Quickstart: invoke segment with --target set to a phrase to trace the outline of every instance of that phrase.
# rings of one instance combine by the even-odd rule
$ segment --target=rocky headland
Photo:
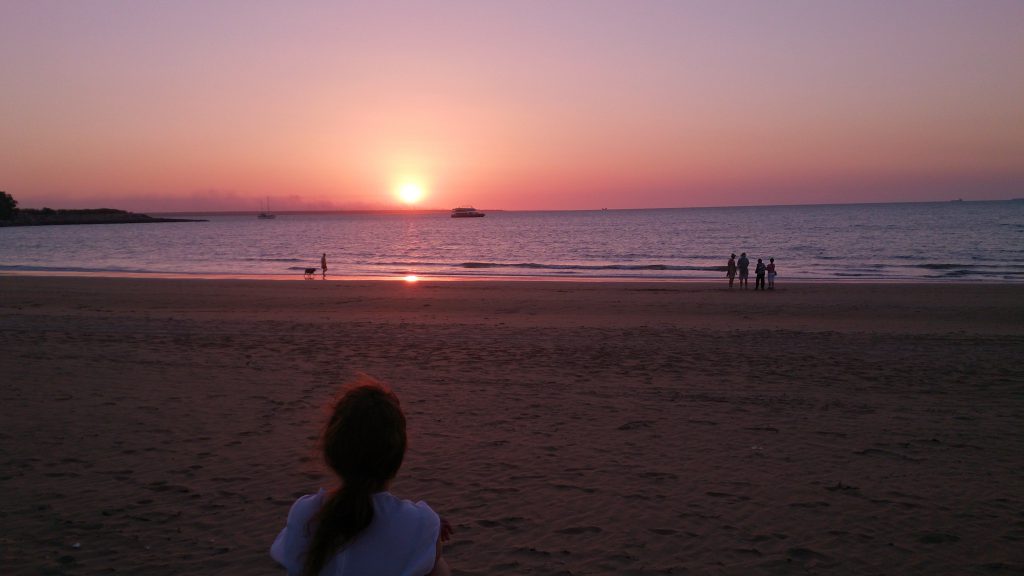
[[[0,227],[27,226],[103,224],[147,223],[189,222],[206,221],[204,220],[154,217],[143,214],[129,212],[122,210],[106,208],[92,209],[56,209],[45,208],[41,209],[19,209],[8,219],[0,219]]]

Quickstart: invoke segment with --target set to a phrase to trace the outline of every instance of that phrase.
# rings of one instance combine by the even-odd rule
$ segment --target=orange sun
[[[425,195],[425,191],[423,187],[416,183],[407,182],[400,185],[397,189],[396,196],[404,203],[410,205],[418,203]]]

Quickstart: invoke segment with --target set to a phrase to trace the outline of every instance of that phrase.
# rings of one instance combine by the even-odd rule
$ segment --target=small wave
[[[549,264],[529,262],[511,263],[483,262],[475,261],[455,263],[409,261],[388,261],[384,262],[368,261],[361,261],[356,264],[374,266],[390,266],[406,268],[436,268],[453,267],[468,269],[492,269],[501,268],[539,270],[572,270],[595,271],[606,270],[641,271],[645,270],[660,271],[702,271],[725,272],[727,267],[723,265],[705,266],[683,266],[659,264],[619,264],[597,265],[571,264]]]
[[[650,270],[657,271],[726,271],[725,266],[676,266],[660,264],[644,264],[630,265],[626,264],[594,265],[552,264],[528,263],[513,263],[509,264],[485,262],[465,262],[458,266],[463,268],[476,269],[510,268],[560,271],[567,270],[583,270],[588,271],[611,270],[636,271]]]
[[[451,264],[432,262],[408,261],[387,261],[383,262],[373,261],[356,261],[355,264],[359,265],[382,266],[411,267],[440,267],[451,266]]]
[[[0,270],[30,272],[77,272],[100,273],[149,273],[154,272],[151,270],[119,267],[107,267],[103,268],[97,267],[50,266],[16,265],[0,265]]]
[[[953,269],[946,272],[939,277],[953,278],[971,276],[981,278],[998,278],[998,277],[1019,279],[1020,277],[1024,277],[1024,271],[1011,271],[1002,269],[998,270],[958,269]]]
[[[307,260],[295,258],[245,258],[244,261],[263,262],[303,262]]]
[[[977,268],[978,265],[949,263],[927,263],[921,264],[912,265],[911,267],[933,270],[941,270],[960,269]]]

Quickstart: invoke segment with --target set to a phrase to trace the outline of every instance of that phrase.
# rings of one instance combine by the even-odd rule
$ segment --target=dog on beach
[[[316,268],[305,268],[304,271],[304,277],[310,279],[312,279],[314,274],[316,273],[318,269]]]

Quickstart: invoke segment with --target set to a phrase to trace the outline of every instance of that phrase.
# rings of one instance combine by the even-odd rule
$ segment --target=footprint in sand
[[[923,533],[918,539],[919,542],[927,544],[938,544],[956,542],[960,540],[959,536],[952,534],[940,533],[934,532],[936,533]]]
[[[818,508],[829,507],[830,505],[829,503],[821,501],[816,501],[812,502],[798,502],[790,503],[788,507],[797,508]]]
[[[654,423],[653,421],[639,420],[637,421],[633,421],[627,422],[619,426],[617,429],[625,431],[632,430],[647,428],[651,427]]]
[[[656,471],[648,471],[639,474],[640,477],[645,478],[657,480],[675,480],[679,478],[676,474]]]
[[[567,484],[551,484],[552,487],[559,490],[574,490],[581,491],[585,493],[595,493],[597,489],[585,487]]]
[[[524,521],[524,518],[518,517],[509,517],[498,520],[490,520],[486,519],[478,520],[477,524],[485,528],[496,528],[501,527],[511,531],[517,530],[521,529],[519,525]]]
[[[603,531],[600,527],[594,526],[579,526],[575,527],[570,527],[554,531],[559,534],[564,534],[573,535],[591,533],[600,533]]]

